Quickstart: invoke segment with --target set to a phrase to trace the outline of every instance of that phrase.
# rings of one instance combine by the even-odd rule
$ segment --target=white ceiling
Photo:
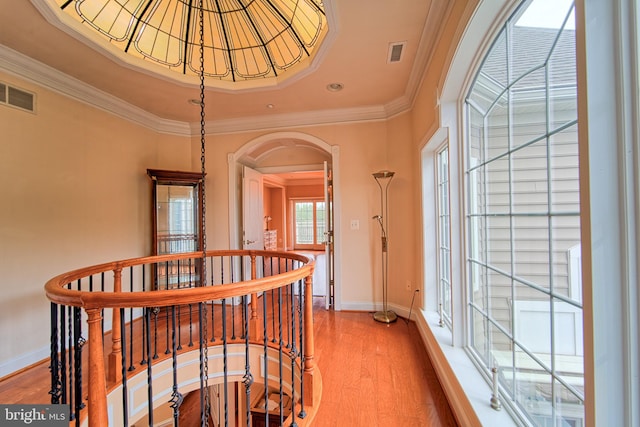
[[[297,117],[305,124],[364,119],[383,119],[410,107],[444,19],[453,2],[443,0],[324,0],[330,28],[329,44],[324,48],[319,61],[313,63],[309,72],[268,88],[235,90],[207,89],[205,96],[206,122],[261,122],[273,125],[287,117]],[[199,106],[189,103],[190,99],[199,98],[198,85],[174,82],[133,68],[96,49],[47,21],[33,4],[51,0],[1,0],[0,5],[0,44],[36,60],[35,66],[43,64],[162,120],[194,124],[200,121]],[[400,63],[387,64],[389,44],[405,41],[406,47]],[[327,85],[335,82],[343,84],[345,88],[339,92],[327,91]]]

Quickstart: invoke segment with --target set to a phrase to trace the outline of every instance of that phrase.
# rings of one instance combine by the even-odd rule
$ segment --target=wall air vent
[[[0,84],[0,103],[31,112],[35,112],[35,94],[1,83]]]
[[[395,43],[390,43],[389,47],[387,63],[396,63],[401,61],[403,52],[407,42],[393,42]]]

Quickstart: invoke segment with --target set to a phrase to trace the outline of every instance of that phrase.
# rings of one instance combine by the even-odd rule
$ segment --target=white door
[[[243,165],[242,207],[243,221],[242,237],[243,249],[247,249],[260,250],[264,249],[264,232],[263,228],[264,220],[263,189],[263,176],[257,171]]]
[[[334,294],[335,290],[334,269],[334,238],[333,215],[333,188],[332,171],[329,164],[326,160],[324,163],[324,187],[325,209],[325,249],[326,263],[325,261],[326,275],[325,309],[334,308]]]

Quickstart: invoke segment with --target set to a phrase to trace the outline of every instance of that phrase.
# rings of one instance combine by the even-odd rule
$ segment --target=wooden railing
[[[116,412],[123,420],[111,421],[116,425],[130,425],[135,412],[128,406],[141,395],[128,391],[128,384],[135,375],[147,374],[147,423],[153,426],[158,391],[171,392],[171,399],[167,399],[177,424],[180,419],[180,404],[191,381],[177,380],[181,361],[189,353],[198,352],[202,424],[207,426],[212,401],[208,391],[213,376],[224,388],[224,416],[228,417],[228,383],[239,382],[244,384],[246,397],[236,409],[237,422],[249,426],[254,402],[260,400],[251,395],[256,377],[262,381],[258,392],[263,396],[265,417],[277,412],[283,425],[296,425],[318,401],[314,389],[314,359],[312,283],[313,263],[303,256],[286,252],[228,250],[207,252],[205,257],[199,252],[130,259],[83,268],[56,276],[45,284],[46,295],[51,301],[51,402],[71,405],[71,419],[80,425],[87,409],[89,426],[106,426],[109,422],[108,402],[112,393],[119,393],[122,405]],[[163,361],[172,363],[172,373],[162,381],[172,378],[171,387],[154,385],[153,367]],[[229,363],[240,363],[226,353],[231,348],[244,348],[244,373],[227,367]],[[215,370],[209,351],[222,359],[222,370]],[[83,318],[88,325],[88,351],[84,350]],[[277,411],[269,407],[270,392],[279,398]],[[283,401],[291,404],[290,408],[283,408]]]

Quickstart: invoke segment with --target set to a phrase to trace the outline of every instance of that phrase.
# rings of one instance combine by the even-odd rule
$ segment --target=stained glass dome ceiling
[[[204,18],[204,73],[210,86],[231,87],[233,83],[244,82],[252,86],[271,85],[307,67],[328,32],[327,23],[322,0],[203,0]],[[199,0],[50,0],[52,7],[64,23],[121,58],[127,63],[185,81],[198,75],[200,66]]]

